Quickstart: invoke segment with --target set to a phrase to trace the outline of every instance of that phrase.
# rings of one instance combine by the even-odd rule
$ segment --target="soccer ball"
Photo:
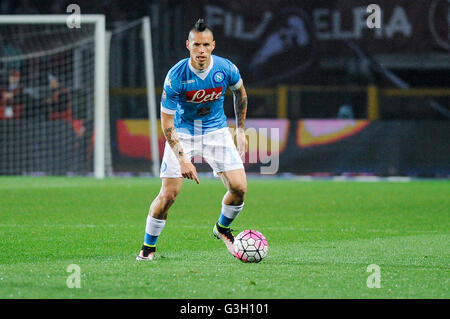
[[[268,243],[264,235],[259,232],[255,230],[250,229],[243,231],[236,236],[234,242],[234,249],[235,257],[243,262],[256,263],[260,262],[267,254],[268,250]]]

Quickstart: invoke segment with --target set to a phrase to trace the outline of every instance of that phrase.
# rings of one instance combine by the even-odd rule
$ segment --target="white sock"
[[[229,227],[229,226],[232,222],[239,214],[242,210],[244,206],[244,202],[240,205],[236,206],[230,205],[226,205],[222,200],[222,205],[221,214],[219,218],[219,225],[223,227]]]
[[[153,216],[148,215],[147,219],[145,232],[144,245],[147,246],[154,247],[156,244],[156,242],[164,227],[166,222],[166,220],[162,220],[151,217]]]
[[[159,236],[161,233],[163,228],[164,228],[166,221],[166,220],[157,219],[152,217],[153,216],[148,215],[146,224],[146,228],[145,232],[153,236]]]

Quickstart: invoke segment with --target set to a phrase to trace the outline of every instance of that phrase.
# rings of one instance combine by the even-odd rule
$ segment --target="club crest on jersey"
[[[199,90],[187,91],[186,94],[186,102],[195,103],[205,103],[214,101],[219,99],[222,95],[222,87],[219,87],[215,88]]]
[[[217,83],[220,83],[224,81],[225,77],[224,73],[222,71],[219,71],[215,72],[213,76],[213,80]]]

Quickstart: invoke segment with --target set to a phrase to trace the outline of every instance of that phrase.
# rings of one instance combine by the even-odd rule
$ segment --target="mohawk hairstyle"
[[[210,31],[214,38],[214,36],[212,30],[208,27],[207,26],[204,20],[205,19],[199,18],[201,19],[198,19],[194,26],[190,31],[188,36],[188,40],[192,34],[192,33],[199,32]]]
[[[194,26],[194,30],[200,32],[202,32],[206,30],[207,29],[206,25],[204,21],[205,20],[200,18],[195,24]]]

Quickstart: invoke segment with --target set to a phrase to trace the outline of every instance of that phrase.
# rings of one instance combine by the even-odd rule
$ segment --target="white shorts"
[[[185,154],[191,161],[193,157],[202,158],[208,163],[213,170],[214,176],[218,177],[217,173],[232,170],[243,168],[243,163],[234,143],[233,139],[228,127],[202,135],[191,135],[177,132],[177,136]],[[172,149],[166,140],[160,173],[160,178],[177,178],[182,177],[179,163]]]

